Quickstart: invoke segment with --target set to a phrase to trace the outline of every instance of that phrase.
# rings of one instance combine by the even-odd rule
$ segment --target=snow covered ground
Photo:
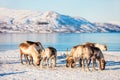
[[[30,65],[24,65],[20,64],[19,51],[20,50],[12,50],[8,51],[0,52],[0,80],[120,80],[120,52],[103,52],[104,55],[107,62],[106,67],[107,68],[103,71],[97,70],[99,71],[94,71],[88,72],[90,71],[82,72],[81,70],[77,65],[76,68],[72,69],[73,68],[66,68],[65,65],[65,57],[62,55],[66,52],[58,52],[57,61],[57,67],[54,69],[48,68],[50,69],[44,68],[42,69],[39,67],[34,66]]]

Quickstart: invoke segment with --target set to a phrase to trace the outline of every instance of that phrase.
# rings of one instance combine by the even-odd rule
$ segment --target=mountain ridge
[[[0,26],[0,32],[2,33],[6,32],[7,33],[27,33],[31,32],[36,33],[75,33],[92,32],[120,32],[120,26],[118,25],[107,23],[93,23],[81,17],[73,17],[68,15],[64,15],[53,11],[39,12],[41,11],[22,10],[19,10],[3,8],[0,8]]]

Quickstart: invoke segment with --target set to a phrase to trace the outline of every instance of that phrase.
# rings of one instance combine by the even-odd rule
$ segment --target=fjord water
[[[76,33],[59,33],[43,34],[34,34],[36,33],[28,34],[7,34],[1,33],[0,36],[0,51],[11,50],[18,49],[18,47],[20,43],[25,41],[27,40],[34,41],[38,41],[42,43],[42,44],[45,48],[49,46],[55,47],[58,51],[64,51],[68,48],[69,51],[73,46],[80,44],[82,44],[86,42],[92,42],[96,43],[105,44],[108,46],[108,51],[120,51],[120,33],[78,33],[80,34]]]

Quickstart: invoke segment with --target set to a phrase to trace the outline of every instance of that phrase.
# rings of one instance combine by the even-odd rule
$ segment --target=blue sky
[[[44,12],[45,11],[55,11],[61,14],[63,14],[73,16],[77,16],[82,17],[92,22],[108,22],[113,21],[120,22],[120,0],[0,0],[0,7],[3,7],[15,9],[35,10]]]

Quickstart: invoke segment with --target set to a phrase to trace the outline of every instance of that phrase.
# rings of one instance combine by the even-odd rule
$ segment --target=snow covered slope
[[[79,17],[72,17],[67,15],[63,15],[53,11],[42,12],[26,10],[17,10],[4,8],[0,8],[0,32],[13,33],[27,33],[31,32],[38,33],[55,33],[53,32],[60,33],[73,33],[90,32],[120,32],[120,26],[106,23],[92,23],[83,18]]]

